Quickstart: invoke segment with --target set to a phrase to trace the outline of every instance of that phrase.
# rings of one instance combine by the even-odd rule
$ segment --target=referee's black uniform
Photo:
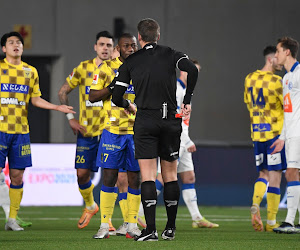
[[[187,55],[176,51],[168,47],[158,45],[155,43],[147,43],[142,49],[128,57],[120,68],[114,80],[115,84],[112,100],[116,105],[125,108],[129,105],[128,101],[123,99],[123,95],[132,80],[136,97],[134,102],[137,106],[137,113],[134,128],[135,156],[138,159],[151,159],[159,157],[164,160],[173,161],[177,159],[179,154],[181,127],[181,119],[175,118],[177,106],[176,97],[176,68],[188,72],[187,90],[183,103],[190,104],[191,98],[198,76],[198,71],[195,65],[188,59]]]

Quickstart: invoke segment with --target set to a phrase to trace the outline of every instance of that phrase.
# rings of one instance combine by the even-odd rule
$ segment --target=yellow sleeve
[[[37,97],[41,96],[41,93],[39,85],[39,78],[36,68],[34,71],[34,77],[33,82],[34,80],[33,86],[33,90],[31,94],[31,97]]]
[[[69,85],[72,89],[77,87],[79,84],[81,79],[82,71],[82,64],[79,65],[75,68],[73,70],[70,75],[66,78],[66,82],[67,81]]]

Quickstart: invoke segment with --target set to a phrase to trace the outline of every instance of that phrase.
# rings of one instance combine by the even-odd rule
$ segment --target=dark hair
[[[299,45],[299,43],[295,40],[290,37],[283,37],[279,39],[278,40],[278,44],[280,43],[282,48],[287,49],[289,49],[293,58],[296,58],[298,53]]]
[[[22,44],[24,45],[24,41],[23,38],[20,33],[12,31],[12,32],[7,33],[2,36],[1,41],[1,47],[5,46],[8,38],[14,36],[18,37]]]
[[[142,40],[145,42],[157,42],[160,32],[160,27],[158,23],[158,22],[153,19],[149,18],[148,18],[141,20],[138,24],[137,29],[138,27],[138,31],[141,36]]]
[[[272,46],[270,45],[266,47],[265,48],[263,51],[263,55],[264,57],[270,54],[275,54],[276,52],[276,46]]]
[[[98,41],[100,37],[104,37],[112,39],[113,43],[114,41],[114,37],[107,31],[102,31],[100,32],[96,35],[96,39],[95,44],[97,44],[97,40]]]

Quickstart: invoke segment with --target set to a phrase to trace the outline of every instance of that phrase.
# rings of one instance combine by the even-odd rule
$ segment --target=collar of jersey
[[[291,72],[293,72],[295,69],[299,64],[299,62],[297,60],[292,67],[290,71]]]
[[[186,88],[184,83],[178,78],[177,80],[181,85],[184,90]]]
[[[17,65],[12,64],[8,62],[6,58],[4,58],[5,63],[11,66],[18,68],[23,68],[23,61],[21,61],[21,64]]]

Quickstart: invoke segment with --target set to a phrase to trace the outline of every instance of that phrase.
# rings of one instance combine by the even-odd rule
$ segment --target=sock
[[[122,214],[124,222],[128,222],[128,207],[127,196],[127,192],[123,192],[125,193],[119,193],[119,204]]]
[[[115,201],[115,198],[114,187],[109,187],[102,185],[100,195],[100,201],[101,219],[101,223],[109,223],[109,218],[111,218],[113,213]]]
[[[142,202],[141,201],[139,209],[138,214],[139,217],[143,217],[144,215],[144,211]]]
[[[265,193],[266,192],[267,184],[268,183],[266,179],[262,178],[258,178],[254,186],[253,201],[252,205],[257,205],[259,207]]]
[[[157,180],[155,181],[157,196],[161,193],[161,192],[164,186],[163,185],[159,180]]]
[[[9,218],[16,219],[17,214],[19,210],[21,201],[22,200],[23,192],[23,182],[22,184],[18,186],[13,186],[15,185],[10,184],[9,194],[10,200],[10,209]]]
[[[112,216],[114,211],[115,204],[118,197],[118,187],[114,187],[114,192],[113,190],[114,194],[114,203],[112,212],[111,216]],[[110,218],[111,221],[111,217]]]
[[[78,184],[79,186],[79,190],[83,198],[86,205],[86,208],[90,210],[94,210],[95,208],[95,203],[93,194],[94,184],[93,185],[90,179],[89,182],[85,184]]]
[[[276,216],[277,214],[280,201],[280,189],[276,187],[270,187],[269,185],[267,193],[267,224],[271,225],[275,225],[276,223]]]
[[[166,228],[174,228],[176,227],[175,224],[177,213],[179,199],[180,195],[180,191],[178,183],[178,181],[171,181],[173,182],[169,182],[165,183],[164,190],[164,201],[166,209],[168,219],[167,223]]]
[[[143,205],[145,216],[147,227],[147,232],[150,233],[156,230],[155,218],[156,216],[157,193],[156,191],[155,182],[153,181],[146,181],[141,183],[141,198]]]
[[[138,212],[141,200],[140,190],[130,188],[129,186],[128,189],[128,194],[127,198],[128,208],[128,222],[131,223],[137,223],[137,220]]]
[[[3,209],[6,217],[7,220],[9,216],[10,206],[9,189],[5,181],[5,176],[3,172],[1,172],[0,175],[0,207],[1,205]]]
[[[192,218],[192,220],[201,220],[203,217],[200,212],[198,206],[197,201],[197,197],[195,188],[194,183],[190,184],[182,184],[182,191],[183,199],[189,211]]]
[[[287,209],[288,209],[286,218],[285,222],[287,222],[293,225],[294,225],[294,222],[295,218],[299,203],[300,193],[300,182],[298,181],[287,182]]]

